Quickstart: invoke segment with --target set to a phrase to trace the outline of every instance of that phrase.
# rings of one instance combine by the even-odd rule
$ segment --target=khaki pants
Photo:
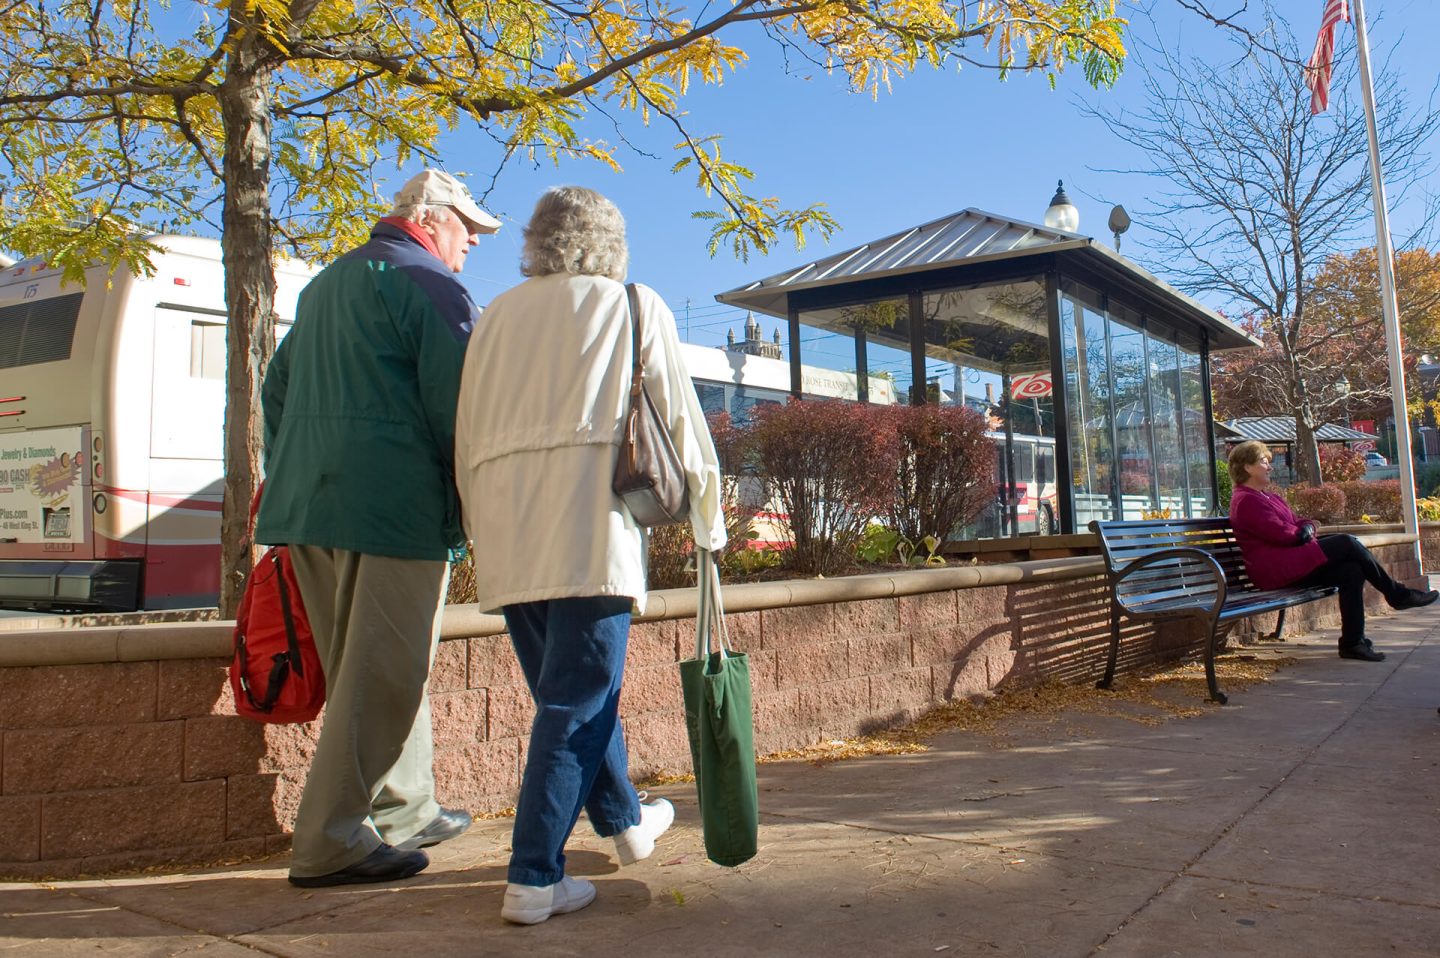
[[[322,727],[296,819],[290,875],[310,878],[338,871],[362,860],[380,845],[403,842],[430,824],[440,811],[434,797],[432,730],[426,683],[436,649],[449,569],[446,562],[404,559],[299,545],[290,547],[291,556],[326,678],[327,700]]]

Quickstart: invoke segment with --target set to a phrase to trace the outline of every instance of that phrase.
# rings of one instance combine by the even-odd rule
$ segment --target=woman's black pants
[[[1356,645],[1365,637],[1364,584],[1369,581],[1392,605],[1404,593],[1405,587],[1393,580],[1364,545],[1352,535],[1334,534],[1319,537],[1318,542],[1329,561],[1294,584],[1304,586],[1337,586],[1342,623],[1339,643],[1342,648]]]

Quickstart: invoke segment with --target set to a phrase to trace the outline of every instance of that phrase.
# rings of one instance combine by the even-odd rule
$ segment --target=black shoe
[[[389,845],[382,844],[362,860],[346,868],[325,875],[308,877],[289,876],[289,882],[298,887],[307,888],[394,881],[409,878],[424,870],[429,865],[429,857],[425,852],[416,850],[401,850]]]
[[[1416,608],[1430,605],[1440,598],[1440,591],[1433,590],[1423,591],[1407,588],[1391,606],[1398,610]]]
[[[1358,643],[1339,647],[1339,657],[1347,659],[1353,659],[1371,662],[1383,661],[1386,657],[1384,653],[1374,650],[1368,639],[1362,638]]]
[[[470,813],[463,810],[442,808],[436,818],[417,834],[395,846],[399,850],[412,850],[430,847],[459,836],[471,826],[473,819]]]

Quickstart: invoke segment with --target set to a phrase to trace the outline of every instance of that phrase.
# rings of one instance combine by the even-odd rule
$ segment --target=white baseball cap
[[[427,169],[411,178],[395,196],[395,207],[419,204],[448,206],[477,233],[494,234],[503,225],[500,221],[483,210],[477,205],[466,187],[452,175],[440,170]]]

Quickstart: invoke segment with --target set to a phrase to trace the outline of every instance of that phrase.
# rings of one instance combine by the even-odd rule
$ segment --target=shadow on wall
[[[1103,675],[1111,634],[1108,584],[1103,575],[1070,582],[1012,586],[1010,612],[1015,629],[1015,664],[1006,681],[1028,686],[1051,681],[1081,684],[1092,683]],[[1121,674],[1203,651],[1204,631],[1189,620],[1179,619],[1157,622],[1139,622],[1122,617],[1118,668]]]
[[[1015,658],[1012,650],[1014,629],[1008,624],[995,624],[982,629],[960,648],[954,656],[948,682],[939,692],[939,700],[948,702],[958,698],[967,698],[993,689],[1008,671]],[[983,689],[977,684],[983,681]]]

